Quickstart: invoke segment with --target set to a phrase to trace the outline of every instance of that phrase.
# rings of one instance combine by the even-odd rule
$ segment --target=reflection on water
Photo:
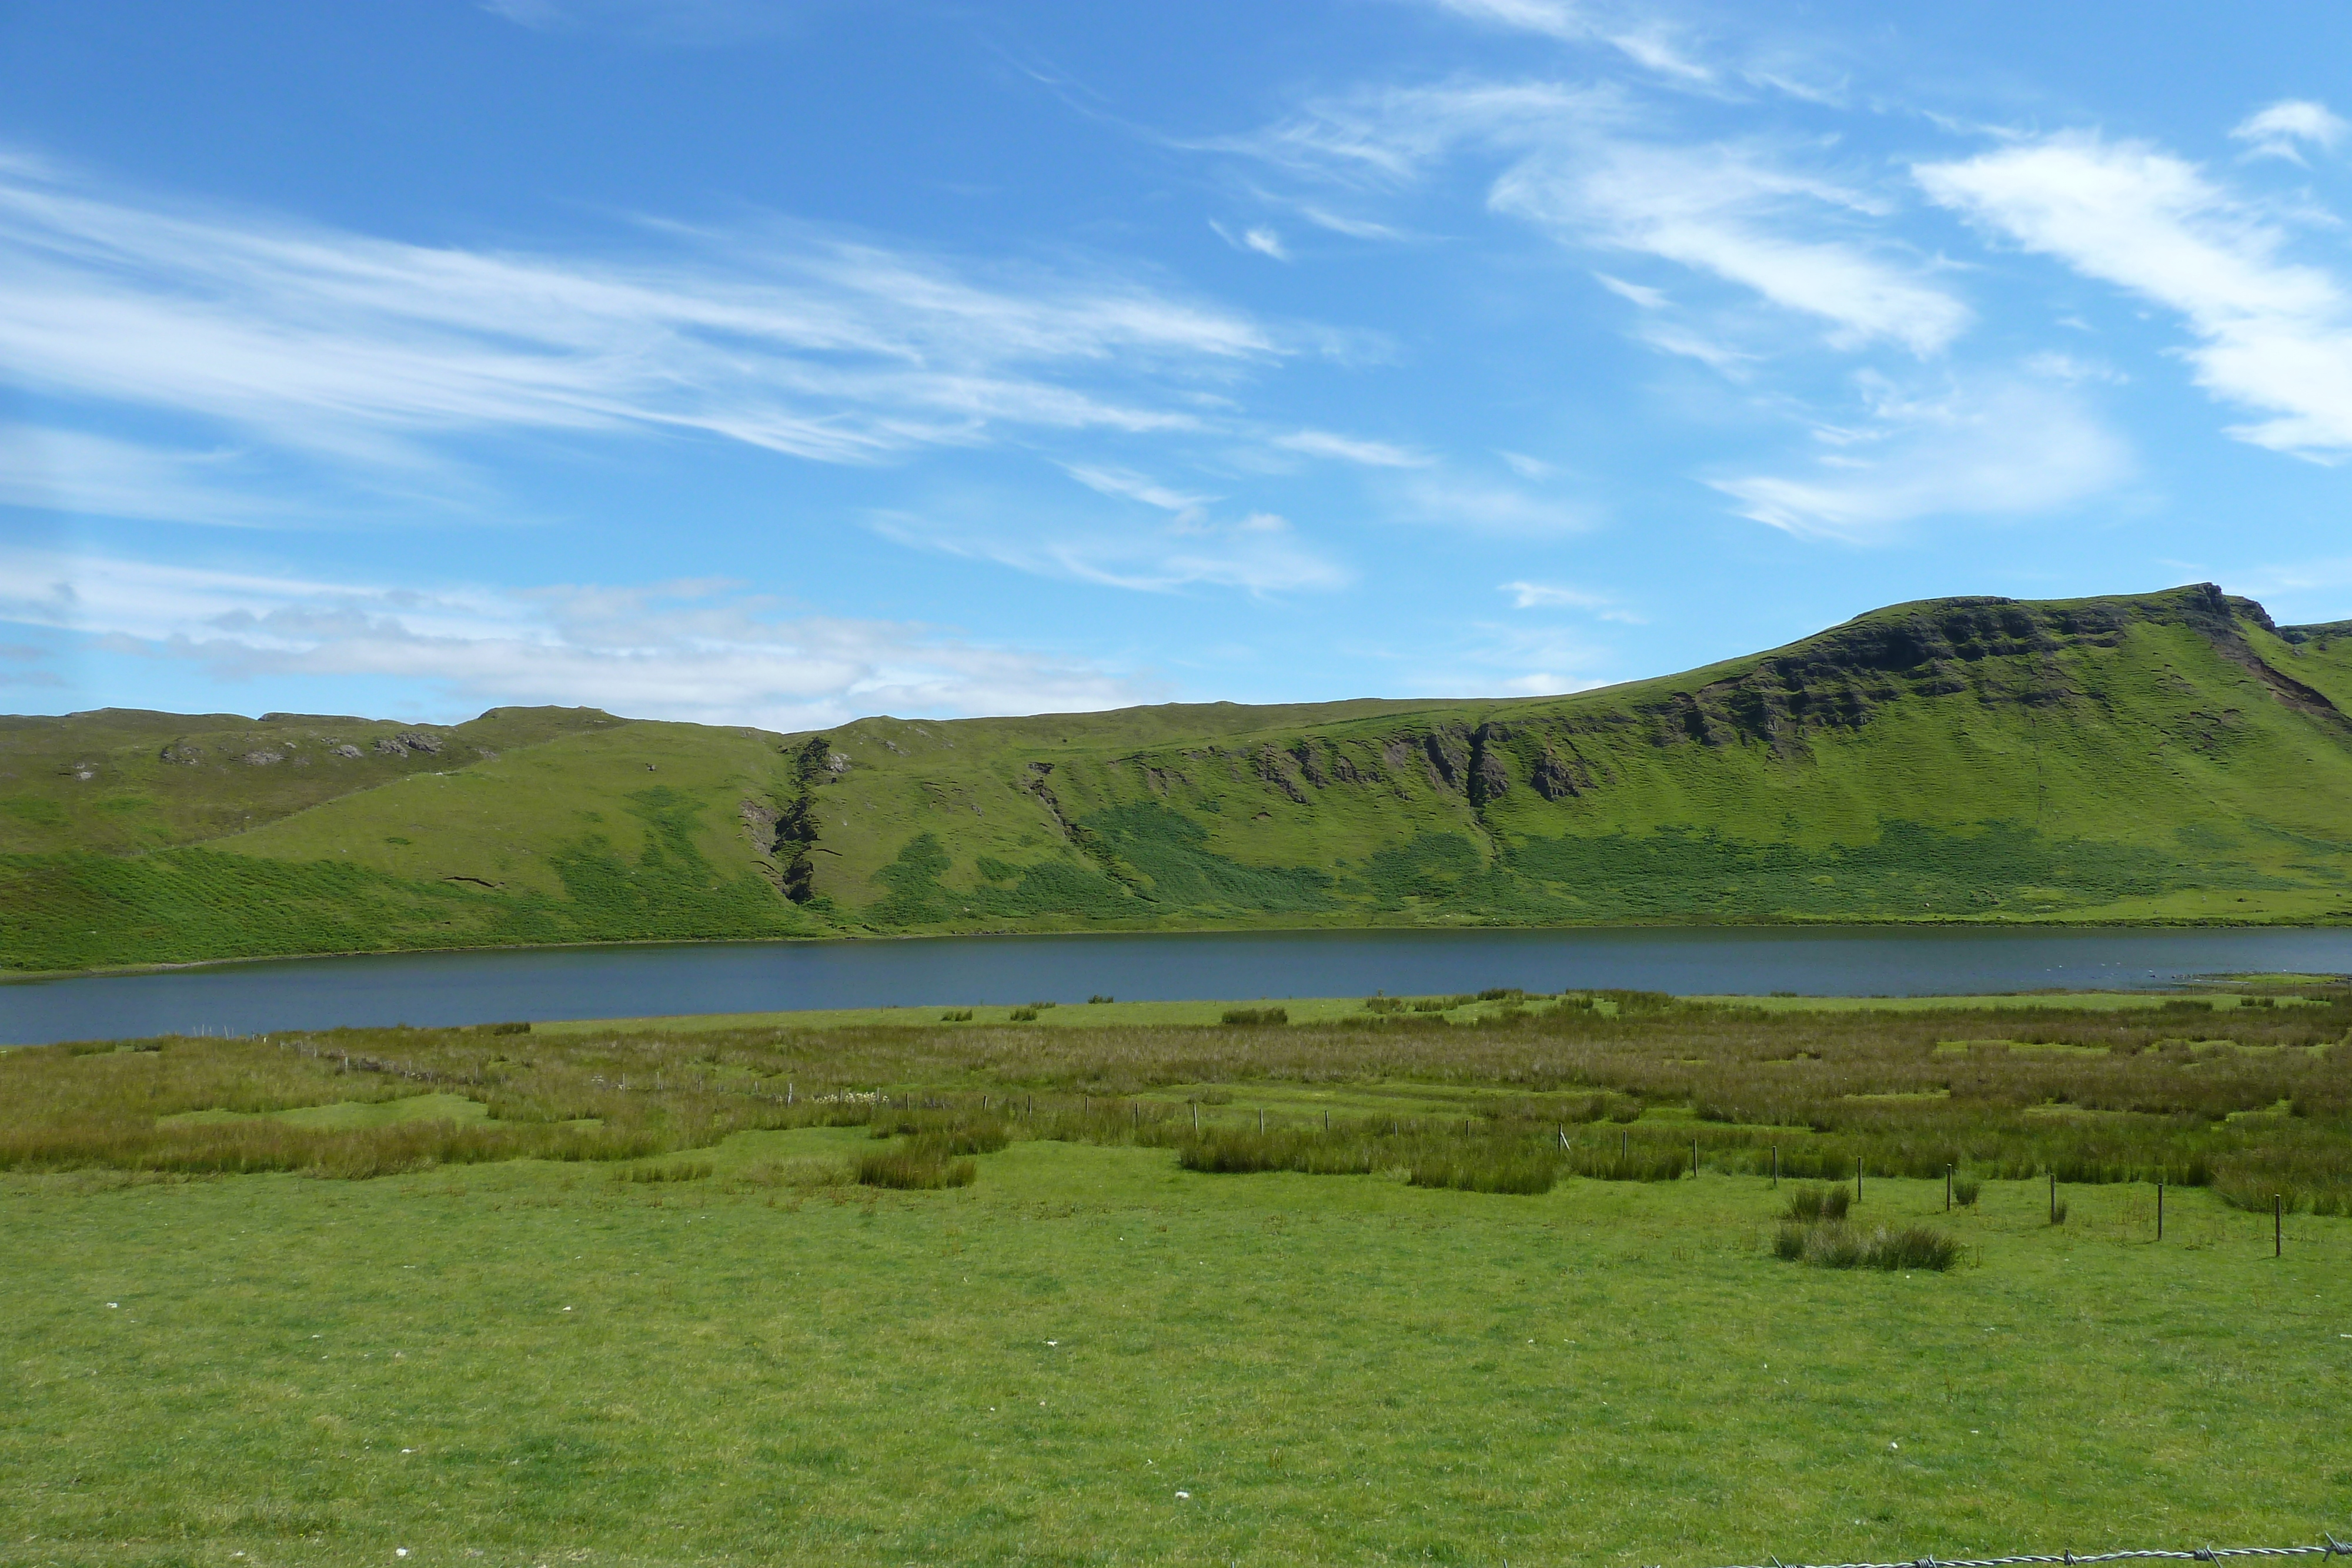
[[[398,1023],[437,1026],[519,1019],[544,1019],[866,1006],[1077,1001],[1098,992],[1129,999],[1240,998],[1453,992],[1510,985],[1533,990],[1617,987],[1692,993],[1927,994],[2158,987],[2215,972],[2352,972],[2352,930],[1990,930],[1965,928],[1808,927],[1339,932],[970,937],[824,943],[666,945],[282,960],[176,972],[0,985],[0,1043]]]

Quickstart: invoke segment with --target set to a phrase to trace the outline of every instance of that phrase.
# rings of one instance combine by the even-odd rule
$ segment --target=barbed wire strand
[[[2067,1551],[2057,1554],[2023,1554],[1976,1559],[1939,1559],[1931,1555],[1903,1562],[1874,1563],[1785,1564],[1776,1556],[1769,1558],[1769,1568],[2018,1568],[2021,1565],[2059,1564],[2065,1568],[2126,1561],[2155,1560],[2214,1563],[2240,1557],[2284,1558],[2312,1555],[2352,1557],[2352,1546],[2324,1531],[2323,1544],[2285,1547],[2245,1547],[2180,1550],[2130,1550],[2079,1555]],[[1759,1565],[1740,1565],[1744,1568],[1763,1568]]]

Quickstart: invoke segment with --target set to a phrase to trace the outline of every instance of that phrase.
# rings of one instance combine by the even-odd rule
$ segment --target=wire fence
[[[2126,1550],[2097,1553],[2023,1554],[1974,1559],[1926,1557],[1902,1562],[1875,1563],[1793,1564],[1770,1557],[1769,1568],[2006,1568],[2025,1564],[2061,1564],[2063,1568],[2137,1560],[2173,1560],[2217,1563],[2231,1558],[2286,1558],[2314,1555],[2352,1557],[2352,1546],[2324,1531],[2322,1543],[2284,1547],[2212,1547],[2181,1550]],[[1741,1565],[1745,1568],[1766,1568],[1762,1565]]]

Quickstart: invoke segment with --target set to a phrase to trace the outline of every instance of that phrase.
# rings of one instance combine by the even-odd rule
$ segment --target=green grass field
[[[1021,1025],[787,1017],[709,1028],[413,1030],[33,1048],[0,1052],[0,1562],[33,1564],[1601,1563],[1633,1568],[2315,1541],[2352,1507],[2340,1402],[2352,1371],[2352,988],[2305,976],[2187,998],[2022,997],[1772,1008],[1637,994],[1474,999],[1241,1026],[1066,1006]],[[1864,1163],[1853,1236],[1922,1227],[1958,1244],[1950,1270],[1818,1268],[1776,1255],[1789,1202]],[[971,1184],[906,1191],[863,1181],[961,1154]],[[1465,1173],[1526,1170],[1526,1190],[1461,1190]],[[1982,1196],[1947,1211],[1946,1163]],[[2286,1196],[2284,1256],[2274,1259],[2270,1193]]]
[[[132,1185],[83,1175],[5,1179],[0,1308],[8,1321],[0,1560],[28,1563],[1176,1563],[1830,1562],[2129,1545],[2304,1542],[2342,1525],[2352,1484],[2339,1405],[2352,1365],[2352,1222],[2298,1218],[2274,1261],[2268,1218],[2176,1192],[2160,1247],[2144,1186],[2074,1190],[2067,1226],[2051,1228],[2040,1183],[1999,1183],[1952,1228],[1969,1252],[1951,1274],[1835,1273],[1778,1262],[1765,1248],[1777,1196],[1753,1176],[1647,1186],[1573,1180],[1538,1198],[1427,1191],[1377,1179],[1185,1174],[1161,1151],[1018,1143],[954,1193],[776,1186],[735,1178],[774,1161],[838,1158],[861,1133],[814,1129],[732,1137],[702,1182],[624,1187],[597,1172],[527,1162],[345,1185],[284,1176]],[[1944,1223],[1938,1184],[1872,1182],[1861,1215]]]

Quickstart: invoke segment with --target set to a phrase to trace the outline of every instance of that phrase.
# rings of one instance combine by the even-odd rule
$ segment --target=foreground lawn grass
[[[495,1563],[1534,1562],[1694,1564],[2311,1539],[2342,1525],[2352,1480],[2339,1405],[2352,1365],[2352,1220],[2295,1217],[2274,1262],[2268,1218],[2177,1189],[2158,1246],[2147,1186],[2070,1187],[2070,1224],[2051,1228],[2042,1184],[1988,1182],[1979,1213],[1944,1219],[1940,1184],[1872,1180],[1858,1222],[1948,1224],[1969,1249],[1953,1274],[1831,1273],[1775,1261],[1768,1239],[1788,1189],[1717,1173],[1667,1186],[1569,1180],[1538,1198],[1416,1190],[1387,1178],[1187,1175],[1169,1151],[1025,1141],[982,1158],[973,1187],[926,1194],[757,1184],[744,1177],[772,1161],[835,1162],[875,1145],[861,1128],[737,1134],[707,1154],[713,1178],[638,1186],[599,1168],[520,1162],[352,1183],[275,1175],[158,1184],[100,1172],[1,1177],[0,1562],[33,1563]]]

